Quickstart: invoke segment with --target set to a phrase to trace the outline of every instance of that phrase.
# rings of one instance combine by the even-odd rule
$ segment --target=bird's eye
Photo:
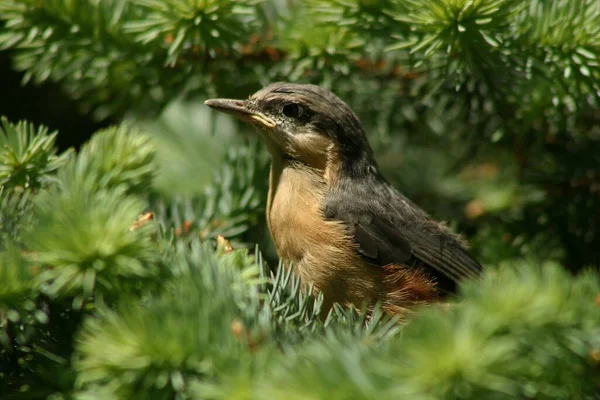
[[[298,104],[294,103],[290,103],[283,106],[282,111],[284,115],[291,118],[295,118],[299,117],[302,113],[302,109]]]

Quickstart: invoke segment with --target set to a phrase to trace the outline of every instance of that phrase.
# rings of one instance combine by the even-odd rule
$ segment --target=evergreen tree
[[[55,82],[87,115],[119,122],[98,132],[79,150],[58,151],[53,128],[3,118],[0,127],[0,397],[13,399],[221,399],[306,398],[509,399],[599,399],[600,379],[600,139],[600,3],[594,0],[308,0],[301,2],[268,0],[1,0],[0,49],[10,51],[13,68],[23,73],[25,85]],[[279,80],[315,83],[329,88],[349,103],[363,122],[385,177],[430,213],[468,235],[474,255],[486,266],[482,281],[465,284],[447,307],[423,307],[401,322],[376,310],[369,318],[359,310],[336,305],[325,321],[319,318],[322,297],[301,290],[298,279],[277,261],[264,221],[269,157],[250,130],[226,117],[211,113],[201,102],[208,97],[243,98],[268,83]]]

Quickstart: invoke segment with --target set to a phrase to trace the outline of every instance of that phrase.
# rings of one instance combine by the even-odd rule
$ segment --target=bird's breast
[[[371,297],[376,288],[372,285],[376,280],[372,274],[378,273],[373,268],[369,268],[359,256],[343,222],[323,219],[322,206],[326,192],[326,186],[318,174],[308,171],[295,168],[283,168],[278,170],[275,164],[271,169],[270,188],[267,210],[268,225],[279,256],[286,264],[293,263],[293,268],[305,284],[312,283],[325,294],[327,298],[337,301],[352,301],[359,305],[364,298]]]
[[[309,251],[335,243],[345,236],[344,229],[340,224],[327,221],[323,218],[321,210],[326,188],[318,175],[313,173],[309,170],[304,170],[292,167],[285,167],[278,171],[275,165],[271,171],[270,193],[267,207],[268,211],[267,218],[270,230],[280,257],[287,261],[299,262]]]

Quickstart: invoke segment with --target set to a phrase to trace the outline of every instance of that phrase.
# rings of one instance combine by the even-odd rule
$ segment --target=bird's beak
[[[258,124],[266,128],[273,128],[277,125],[274,120],[259,112],[249,110],[246,106],[245,102],[241,100],[225,99],[212,99],[204,101],[206,105],[218,111],[233,115],[243,121],[255,124]]]

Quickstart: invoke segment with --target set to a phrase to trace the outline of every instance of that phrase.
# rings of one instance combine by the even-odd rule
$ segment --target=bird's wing
[[[481,272],[481,265],[471,257],[459,241],[434,221],[428,218],[424,212],[409,202],[404,201],[403,209],[398,209],[398,205],[393,202],[377,206],[355,200],[350,207],[348,202],[332,201],[327,203],[324,212],[326,218],[345,222],[359,247],[358,252],[371,263],[380,266],[405,263],[412,259],[416,259],[432,269],[433,274],[457,282],[465,278],[477,278]],[[410,213],[405,211],[410,206]],[[403,200],[397,197],[396,202]],[[408,215],[412,213],[412,220]]]
[[[352,220],[347,222],[353,222],[354,233],[353,233],[355,242],[359,245],[358,251],[365,257],[376,264],[382,266],[390,264],[407,262],[412,256],[413,250],[410,242],[399,230],[392,227],[384,222],[367,215],[363,215],[359,218],[342,218]]]
[[[472,257],[460,243],[444,233],[418,232],[409,230],[407,234],[413,247],[413,253],[415,257],[421,260],[455,282],[458,282],[465,278],[477,278],[480,276],[482,269],[481,265]]]

